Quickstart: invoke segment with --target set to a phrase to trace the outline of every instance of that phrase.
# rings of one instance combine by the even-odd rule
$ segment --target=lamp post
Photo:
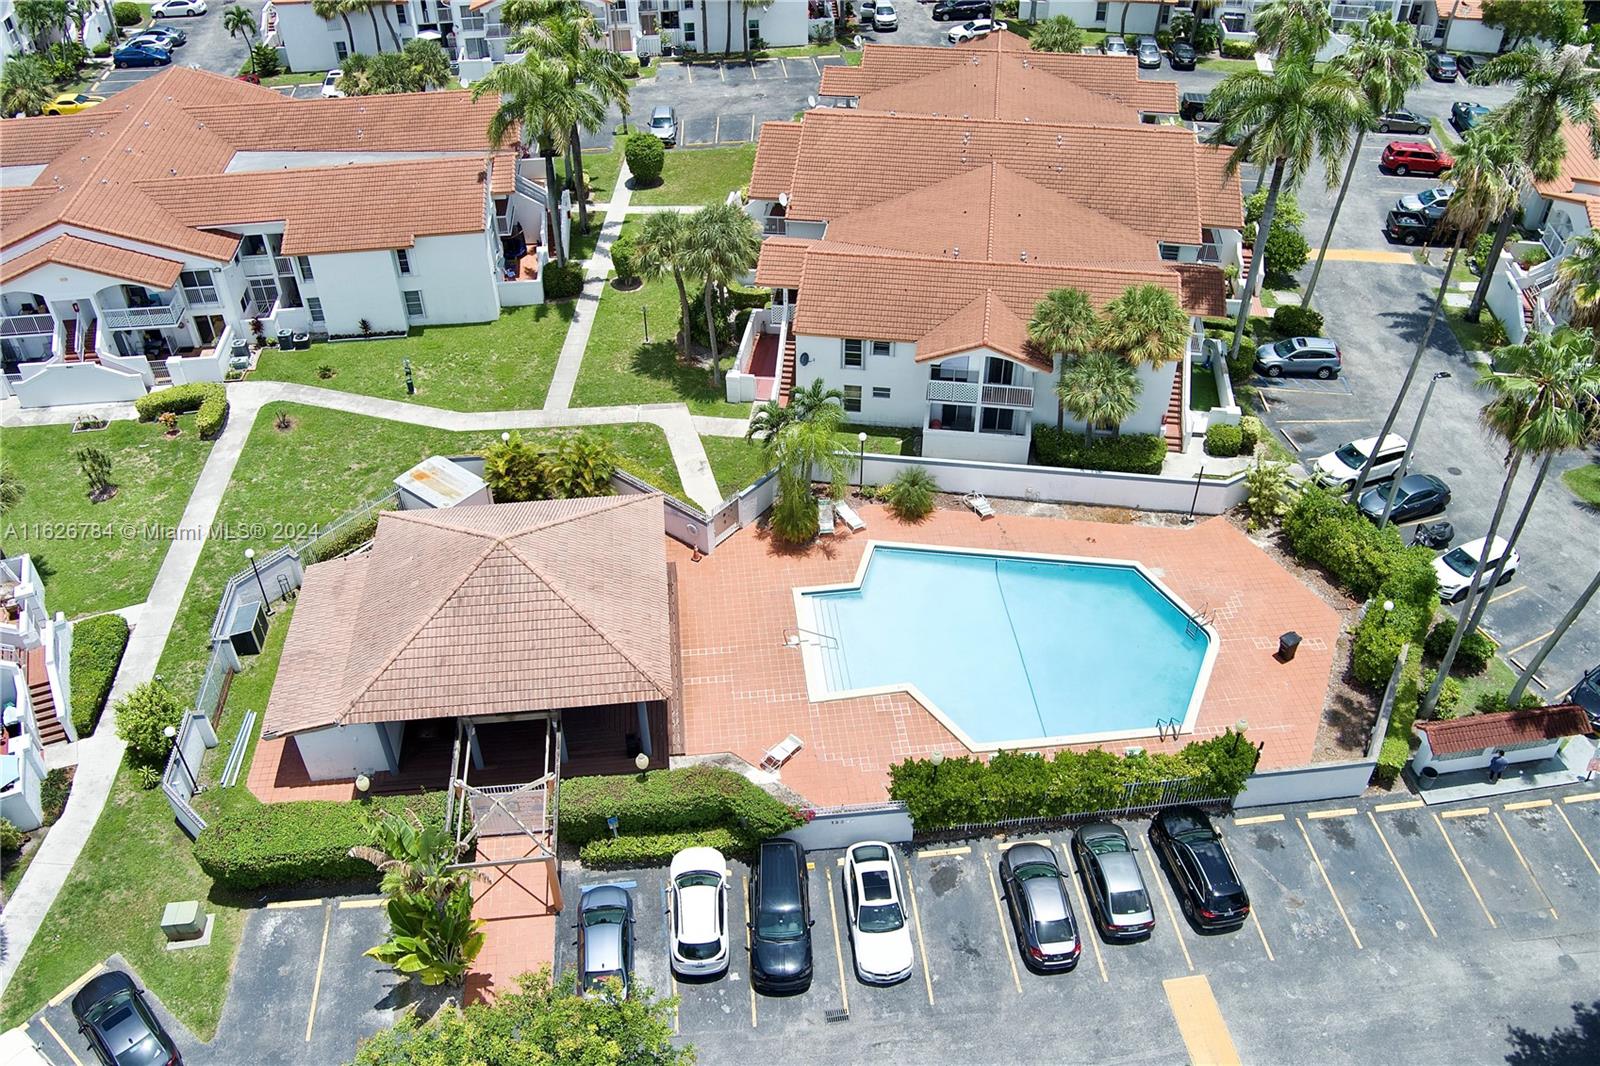
[[[648,320],[648,307],[641,304],[641,310],[643,318],[643,326],[644,340],[647,344],[650,339],[649,335]]]
[[[1381,529],[1387,525],[1398,494],[1399,486],[1408,469],[1411,456],[1430,400],[1437,382],[1452,376],[1448,371],[1441,371],[1433,375],[1425,392],[1419,409],[1399,467],[1390,484],[1385,505],[1377,527]],[[1356,503],[1359,508],[1360,501],[1356,499]]]
[[[191,792],[197,794],[200,790],[196,776],[188,766],[181,747],[176,744],[178,732],[176,726],[168,725],[163,730],[163,735],[172,742],[180,763],[188,776],[191,786]]]
[[[642,780],[645,776],[650,763],[650,757],[642,751],[635,756],[634,762]]]
[[[403,359],[403,363],[404,377],[406,390],[408,395],[415,395],[415,389],[411,362],[408,357]]]
[[[1243,719],[1239,719],[1234,724],[1234,733],[1231,751],[1236,755],[1240,740],[1248,726],[1247,720]]]
[[[929,760],[933,768],[933,780],[936,782],[939,769],[946,757],[941,749],[934,749],[930,755]]]
[[[859,454],[858,463],[858,492],[864,494],[864,463],[865,447],[868,436],[864,430],[858,433]]]
[[[244,553],[246,559],[249,563],[258,585],[259,590],[262,596],[263,606],[266,614],[270,616],[273,612],[270,603],[270,598],[267,593],[255,559],[255,553],[253,548],[247,548]]]
[[[1383,621],[1383,625],[1385,628],[1389,625],[1395,605],[1394,600],[1385,600],[1381,606],[1384,612]]]

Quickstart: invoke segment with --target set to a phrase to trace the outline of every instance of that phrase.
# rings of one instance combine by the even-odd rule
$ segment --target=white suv
[[[1319,485],[1341,493],[1351,489],[1377,442],[1375,437],[1348,443],[1316,459],[1312,465],[1312,480]],[[1408,442],[1398,435],[1390,434],[1385,439],[1375,459],[1368,477],[1369,482],[1380,481],[1393,475],[1398,469]]]
[[[1435,559],[1433,565],[1439,581],[1441,601],[1454,604],[1464,598],[1470,586],[1475,569],[1483,556],[1487,538],[1480,538],[1469,543],[1452,548]],[[1500,559],[1508,551],[1504,538],[1495,537],[1493,550],[1484,567],[1484,578],[1480,585],[1481,594]],[[1511,579],[1520,561],[1519,555],[1512,549],[1500,581],[1502,585]]]
[[[671,966],[675,973],[700,976],[720,974],[727,969],[729,962],[728,901],[728,874],[724,857],[712,847],[690,847],[674,855],[670,867]]]
[[[898,26],[898,16],[891,0],[879,0],[874,9],[872,19],[873,30],[880,31],[896,30]]]

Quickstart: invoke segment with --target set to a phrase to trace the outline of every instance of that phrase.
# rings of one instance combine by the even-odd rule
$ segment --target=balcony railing
[[[782,217],[767,217],[763,223],[763,235],[784,235],[786,231],[786,219]]]
[[[929,381],[926,393],[927,400],[931,402],[967,405],[977,405],[980,397],[980,387],[975,383],[935,379]]]
[[[1008,385],[986,384],[982,386],[981,403],[986,407],[998,407],[1031,409],[1034,401],[1033,396],[1034,390],[1030,387]]]
[[[42,315],[17,315],[0,318],[0,336],[51,335],[54,331],[54,319],[48,314]]]
[[[175,326],[187,311],[187,303],[180,297],[175,297],[169,303],[141,307],[109,308],[101,311],[100,318],[103,325],[110,329],[155,328]]]
[[[1219,246],[1215,244],[1202,244],[1198,261],[1208,263],[1216,263],[1221,261],[1221,254]]]
[[[514,220],[510,215],[495,215],[496,230],[500,236],[509,236],[513,232]]]

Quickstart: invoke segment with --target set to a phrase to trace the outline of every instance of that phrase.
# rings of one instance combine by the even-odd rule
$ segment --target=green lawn
[[[1446,306],[1441,309],[1441,313],[1462,348],[1467,352],[1492,350],[1489,334],[1494,317],[1491,311],[1485,306],[1477,324],[1467,321],[1465,317],[1465,309]]]
[[[583,169],[590,188],[591,202],[604,203],[609,201],[614,193],[622,159],[620,151],[609,149],[586,150],[583,154]],[[556,159],[557,180],[564,182],[567,176],[565,157]]]
[[[261,85],[267,87],[279,87],[321,83],[329,71],[321,71],[289,72],[261,78]],[[242,67],[241,73],[245,72]]]
[[[1569,489],[1587,504],[1594,507],[1600,507],[1600,464],[1592,463],[1585,466],[1572,469],[1562,475],[1562,479]]]
[[[406,338],[316,344],[309,352],[264,351],[254,374],[258,379],[285,381],[463,411],[525,409],[543,406],[574,305],[563,303],[509,309],[492,323],[417,328]],[[410,358],[417,392],[413,398],[406,395],[402,360]],[[317,375],[322,365],[334,367],[335,375],[326,381]]]
[[[1253,59],[1231,59],[1230,58],[1200,58],[1197,63],[1197,69],[1220,72],[1226,74],[1236,73],[1242,71],[1254,72],[1259,69]]]
[[[1220,405],[1220,396],[1218,391],[1214,372],[1210,369],[1191,364],[1189,410],[1207,412]]]
[[[1460,143],[1455,130],[1446,119],[1435,116],[1431,121],[1433,131],[1442,148],[1446,151],[1453,154],[1459,149]]]
[[[180,417],[180,436],[168,441],[157,423],[113,422],[103,431],[73,434],[67,425],[5,429],[0,452],[26,490],[20,504],[0,518],[0,539],[7,553],[28,552],[45,579],[48,607],[72,617],[141,603],[147,594],[169,543],[159,528],[176,526],[211,446],[194,432],[195,415]],[[91,503],[73,451],[92,444],[110,455],[117,495],[101,504]]]
[[[618,291],[607,282],[571,400],[575,407],[662,402],[684,402],[697,414],[742,417],[748,413],[748,404],[727,404],[722,386],[712,386],[707,368],[679,364],[674,340],[681,311],[675,282],[666,277],[631,291]],[[720,338],[725,351],[734,348],[738,338]],[[645,341],[645,313],[648,312],[649,340]],[[723,358],[725,368],[733,362],[731,353]]]
[[[661,184],[648,188],[635,187],[631,200],[634,205],[710,205],[724,202],[729,192],[740,189],[749,182],[756,149],[754,143],[729,147],[701,149],[676,148],[667,151]]]
[[[797,58],[817,56],[836,56],[846,52],[836,40],[827,44],[811,44],[800,46],[769,48],[756,52],[757,58]]]
[[[750,485],[770,469],[764,443],[760,441],[716,436],[702,436],[701,440],[720,490],[726,497]],[[918,434],[915,430],[845,424],[839,430],[840,447],[855,453],[860,447],[858,433],[867,432],[866,451],[875,454],[917,454],[914,445]]]

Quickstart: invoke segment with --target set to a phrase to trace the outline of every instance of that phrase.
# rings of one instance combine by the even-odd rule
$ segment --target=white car
[[[342,76],[342,69],[331,69],[327,73],[320,89],[320,97],[325,98],[343,98],[347,95],[341,90],[337,88],[337,84]]]
[[[152,7],[152,18],[198,17],[207,13],[207,6],[205,0],[158,0]]]
[[[708,847],[691,847],[677,853],[670,864],[670,886],[671,964],[674,971],[682,975],[707,976],[722,973],[729,965],[728,902],[728,874],[724,857],[718,850]]]
[[[1377,442],[1375,437],[1348,443],[1316,459],[1312,465],[1312,478],[1315,483],[1338,492],[1351,489]],[[1376,457],[1368,477],[1369,482],[1383,480],[1397,472],[1408,442],[1398,435],[1390,434],[1385,439]]]
[[[892,3],[887,0],[879,0],[873,11],[872,20],[873,28],[878,31],[896,30],[898,26],[898,15]]]
[[[913,965],[912,941],[905,910],[900,871],[891,847],[884,842],[868,841],[852,845],[845,855],[844,886],[848,929],[854,952],[856,973],[862,981],[875,984],[891,984],[910,977]]]
[[[1453,548],[1434,559],[1433,565],[1439,581],[1441,600],[1448,603],[1458,602],[1465,597],[1472,580],[1473,573],[1484,553],[1486,538],[1479,539]],[[1480,584],[1480,593],[1486,587],[1495,567],[1508,548],[1504,538],[1495,537],[1492,553],[1485,564],[1484,577]],[[1500,584],[1508,583],[1520,562],[1518,552],[1511,550]]]
[[[985,37],[991,33],[1006,30],[1008,26],[1007,22],[988,19],[979,19],[967,22],[949,31],[947,37],[949,43],[954,44]]]

